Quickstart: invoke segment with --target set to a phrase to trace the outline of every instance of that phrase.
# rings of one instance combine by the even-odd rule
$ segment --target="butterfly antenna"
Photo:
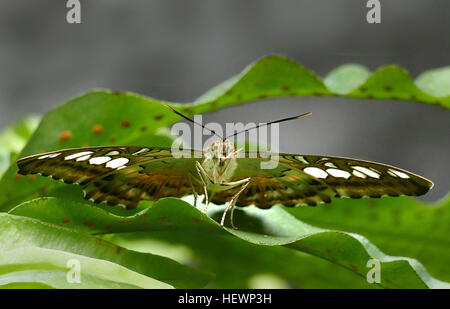
[[[227,139],[231,137],[233,137],[241,133],[255,129],[259,128],[261,126],[267,126],[275,123],[279,123],[291,120],[302,118],[313,114],[310,112],[299,115],[281,119],[280,120],[272,121],[268,123],[263,123],[256,126],[252,128],[247,129],[242,131],[237,132],[231,135],[226,137],[225,139]]]
[[[222,136],[218,135],[215,131],[208,128],[201,124],[196,122],[192,119],[186,116],[175,110],[170,106],[166,104],[164,106],[171,110],[172,112],[189,121],[193,123],[194,124],[201,126],[202,128],[207,130],[217,136],[223,139]]]

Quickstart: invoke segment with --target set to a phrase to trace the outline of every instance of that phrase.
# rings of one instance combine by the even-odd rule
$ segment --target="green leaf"
[[[419,88],[428,93],[437,97],[441,97],[450,96],[450,66],[440,68],[427,71],[421,74],[416,80],[416,82]]]
[[[55,223],[64,224],[70,228],[91,233],[108,233],[145,231],[191,231],[207,233],[231,234],[250,243],[267,246],[286,246],[328,260],[349,270],[365,279],[368,269],[365,264],[371,259],[377,259],[381,262],[382,276],[381,287],[390,288],[435,288],[450,287],[450,284],[435,279],[428,274],[422,264],[412,258],[388,256],[384,254],[367,239],[361,235],[339,231],[324,229],[310,225],[297,219],[287,211],[280,207],[276,206],[268,210],[262,210],[252,206],[236,210],[235,223],[241,230],[235,230],[222,227],[210,218],[203,215],[200,211],[184,201],[173,198],[162,199],[136,214],[126,217],[111,214],[100,208],[82,203],[72,203],[52,198],[29,201],[11,210],[14,215],[28,216]],[[219,220],[224,207],[212,207],[210,214],[214,219]]]
[[[0,176],[6,171],[9,166],[11,161],[14,162],[17,155],[21,151],[32,134],[37,127],[40,119],[40,117],[36,116],[30,116],[20,120],[11,126],[6,129],[0,132]]]
[[[213,288],[340,288],[378,288],[377,284],[369,284],[366,279],[328,261],[294,250],[281,246],[261,246],[253,244],[236,237],[214,233],[197,232],[184,230],[185,231],[169,231],[129,233],[116,234],[108,240],[127,248],[138,251],[162,255],[176,260],[184,264],[197,265],[216,274],[216,279],[207,286]]]
[[[64,288],[137,288],[168,288],[172,286],[177,288],[196,287],[203,287],[209,280],[211,275],[182,265],[165,257],[131,251],[95,237],[73,231],[66,228],[42,222],[34,219],[10,215],[3,213],[0,217],[0,249],[2,253],[0,257],[0,285],[4,285],[16,283],[43,284],[53,287]],[[67,263],[72,259],[80,261],[81,281],[79,285],[67,283],[66,277],[69,269]]]
[[[434,95],[443,95],[438,97],[426,92],[432,87],[427,87],[420,89],[405,69],[395,65],[391,65],[380,68],[370,75],[369,70],[359,65],[351,64],[344,65],[330,72],[328,76],[323,81],[312,72],[299,64],[282,56],[275,55],[263,58],[251,64],[240,74],[213,88],[195,102],[195,107],[186,109],[186,111],[192,111],[196,113],[202,113],[232,105],[241,104],[245,102],[285,96],[337,96],[366,99],[395,99],[439,105],[446,108],[450,108],[450,84],[444,82],[448,79],[441,79],[445,74],[440,74],[432,83],[439,79],[438,86],[439,92],[433,91]]]
[[[348,93],[354,89],[362,84],[367,79],[371,72],[365,67],[361,65],[355,64],[347,64],[339,67],[333,70],[325,77],[324,82],[327,87],[333,92],[339,94],[344,94]]]
[[[450,229],[450,196],[436,205],[430,206],[413,199],[404,197],[397,198],[358,200],[341,200],[337,199],[331,204],[313,208],[302,207],[298,208],[286,208],[286,210],[300,220],[307,223],[318,227],[357,233],[370,239],[372,243],[387,253],[393,255],[404,255],[418,259],[425,265],[430,274],[442,280],[450,281],[450,240],[448,236]]]

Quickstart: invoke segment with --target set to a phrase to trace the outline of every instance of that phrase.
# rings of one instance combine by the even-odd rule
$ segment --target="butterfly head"
[[[234,170],[236,159],[241,149],[236,150],[235,146],[233,142],[227,139],[218,139],[212,142],[210,146],[205,149],[205,160],[203,164],[207,170],[208,168],[212,173],[218,177],[225,177]]]

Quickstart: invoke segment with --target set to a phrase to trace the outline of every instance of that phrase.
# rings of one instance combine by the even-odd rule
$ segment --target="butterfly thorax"
[[[239,152],[240,151],[235,149],[234,143],[229,140],[225,139],[225,140],[220,139],[213,142],[209,147],[204,150],[204,159],[201,164],[213,184],[221,184],[230,181],[233,177],[233,175],[237,167],[236,159]]]

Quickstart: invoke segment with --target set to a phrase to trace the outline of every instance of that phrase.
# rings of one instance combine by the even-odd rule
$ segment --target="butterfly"
[[[85,193],[85,198],[96,203],[106,203],[110,205],[122,205],[129,209],[136,208],[140,201],[147,200],[155,201],[165,197],[181,197],[193,194],[196,206],[198,193],[204,193],[205,215],[210,202],[227,205],[220,220],[223,227],[226,213],[231,210],[230,218],[231,226],[235,228],[233,221],[234,206],[254,205],[260,208],[269,208],[277,204],[288,206],[306,205],[314,206],[320,203],[330,203],[332,198],[343,197],[355,198],[409,195],[416,196],[425,194],[434,185],[430,180],[393,166],[361,160],[328,156],[289,154],[284,153],[274,154],[243,152],[237,150],[233,142],[226,138],[219,138],[203,151],[189,150],[180,150],[175,156],[171,148],[136,146],[104,146],[67,149],[24,157],[17,161],[20,175],[39,174],[61,180],[67,183],[80,185]],[[260,164],[274,159],[278,164],[274,168],[262,169]],[[305,117],[309,113],[268,123],[268,124]],[[188,120],[194,121],[170,108],[176,113]]]

